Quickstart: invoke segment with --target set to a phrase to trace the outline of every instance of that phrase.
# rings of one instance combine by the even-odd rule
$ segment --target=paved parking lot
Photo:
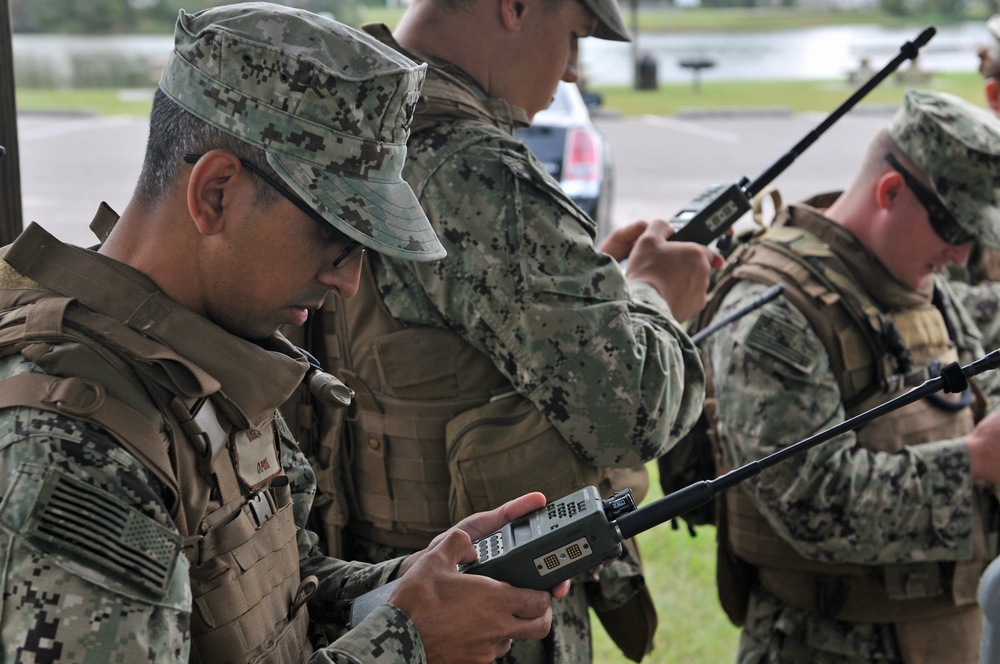
[[[745,176],[752,180],[816,128],[827,116],[820,114],[739,114],[680,118],[654,116],[623,119],[610,112],[595,118],[611,143],[616,163],[615,221],[619,224],[639,218],[669,217],[713,182],[730,182]],[[63,240],[86,245],[94,241],[87,226],[101,199],[120,211],[128,201],[142,162],[147,119],[126,117],[93,117],[25,114],[18,117],[22,193],[25,222],[37,221]],[[786,201],[845,186],[870,137],[890,118],[890,112],[854,111],[841,118],[774,181]]]
[[[825,114],[772,113],[756,115],[740,114],[682,118],[652,116],[624,119],[597,117],[597,123],[612,144],[616,166],[615,222],[619,224],[636,219],[669,218],[713,183],[734,182],[744,176],[753,181],[827,119]],[[891,117],[892,110],[847,113],[816,139],[772,183],[781,193],[785,201],[797,200],[816,193],[843,188],[848,184],[869,140]]]

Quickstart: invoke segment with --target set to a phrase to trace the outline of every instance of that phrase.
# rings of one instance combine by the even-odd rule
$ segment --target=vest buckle
[[[274,509],[271,503],[268,499],[266,489],[262,488],[251,495],[248,500],[247,504],[254,519],[258,529],[264,525],[264,523],[274,515]]]

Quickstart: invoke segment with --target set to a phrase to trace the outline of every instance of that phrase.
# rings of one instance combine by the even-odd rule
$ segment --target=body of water
[[[657,79],[662,82],[692,81],[692,72],[679,66],[679,61],[696,57],[711,60],[716,64],[700,73],[702,80],[767,80],[840,79],[857,68],[862,57],[867,57],[876,71],[897,54],[903,44],[916,38],[921,29],[839,25],[764,32],[693,32],[639,34],[634,51],[641,55],[651,54],[657,63]],[[82,79],[80,62],[87,62],[86,76],[93,76],[94,62],[110,63],[118,58],[134,67],[148,68],[150,84],[156,83],[157,74],[172,46],[172,36],[106,36],[16,35],[12,35],[15,66],[22,72],[48,71],[54,85],[67,87]],[[992,40],[984,24],[978,21],[940,28],[932,40],[920,50],[919,68],[932,72],[973,72],[978,68],[977,50]],[[592,39],[582,41],[580,57],[589,83],[596,85],[630,85],[633,80],[633,44]]]
[[[858,68],[861,57],[868,57],[873,70],[880,69],[899,53],[900,48],[905,42],[915,40],[922,30],[913,28],[883,28],[875,26],[829,26],[765,32],[691,32],[639,34],[635,47],[639,55],[650,54],[656,59],[658,79],[662,82],[684,82],[692,80],[693,73],[679,65],[680,60],[695,58],[713,60],[715,66],[701,71],[701,80],[778,80],[841,79]],[[974,72],[978,67],[977,50],[993,39],[983,23],[978,21],[940,28],[930,42],[920,50],[919,67],[929,72]],[[589,82],[594,85],[628,85],[632,83],[633,45],[626,43],[587,39],[581,43],[581,59]]]

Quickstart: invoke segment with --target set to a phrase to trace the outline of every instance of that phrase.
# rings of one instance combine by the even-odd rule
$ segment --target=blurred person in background
[[[977,242],[966,264],[948,266],[948,273],[955,283],[955,290],[981,330],[984,349],[991,350],[1000,347],[1000,252]],[[992,37],[991,43],[978,51],[980,62],[979,71],[983,77],[986,104],[993,113],[1000,116],[1000,15],[994,15],[987,22],[987,27]]]

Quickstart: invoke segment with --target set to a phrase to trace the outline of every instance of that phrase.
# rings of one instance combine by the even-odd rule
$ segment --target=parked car
[[[536,114],[530,127],[518,131],[518,136],[524,141],[553,177],[559,182],[566,194],[594,219],[598,227],[598,240],[606,236],[612,227],[613,163],[608,142],[591,120],[590,107],[600,106],[600,97],[588,94],[586,101],[576,84],[560,82],[552,104],[546,109]]]

